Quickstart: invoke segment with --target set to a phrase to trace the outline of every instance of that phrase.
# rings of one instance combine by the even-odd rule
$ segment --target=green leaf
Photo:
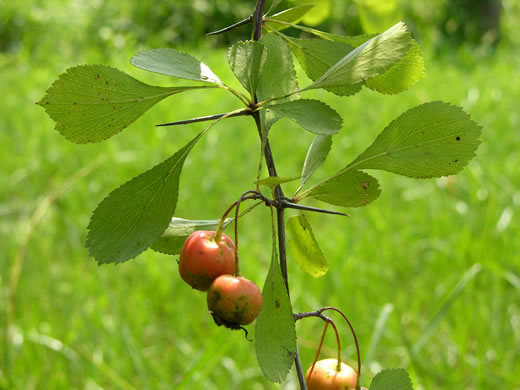
[[[298,25],[294,25],[290,27],[296,28],[325,40],[334,41],[345,43],[355,48],[359,46],[378,34],[366,34],[355,36],[345,36],[333,34],[325,32],[319,30],[304,26]],[[273,29],[278,30],[280,25],[287,23],[277,20],[271,20],[269,17],[266,21],[267,26]]]
[[[379,197],[381,192],[377,180],[364,172],[351,170],[343,171],[323,181],[302,194],[300,198],[306,198],[310,197],[331,204],[346,207],[362,207],[367,205]]]
[[[241,42],[238,42],[231,47],[228,54],[228,61],[232,70],[237,78],[242,84],[251,94],[252,96],[255,94],[258,84],[260,75],[263,71],[263,67],[267,56],[267,52],[265,48],[261,43],[252,41],[245,41]]]
[[[148,71],[166,75],[190,80],[208,82],[222,84],[222,81],[210,70],[208,66],[198,60],[190,55],[169,48],[154,49],[144,50],[131,58],[131,64],[137,67]]]
[[[173,217],[168,226],[159,239],[152,244],[151,249],[164,254],[175,255],[180,254],[180,253],[185,241],[189,235],[196,231],[203,230],[213,231],[217,229],[220,220],[189,220]],[[233,218],[227,218],[224,223],[224,227],[228,226],[233,220]]]
[[[273,242],[273,250],[270,268],[263,287],[262,296],[262,307],[256,322],[255,332],[256,336],[256,353],[259,366],[266,377],[273,382],[281,383],[285,379],[291,368],[296,354],[296,337],[294,319],[291,304],[281,272],[275,246]]]
[[[420,178],[439,177],[457,173],[475,156],[475,152],[480,143],[481,126],[476,123],[459,107],[442,102],[430,102],[415,107],[404,113],[388,125],[368,149],[354,160],[347,168],[364,169],[378,169],[410,177]]]
[[[290,23],[297,23],[315,6],[312,4],[306,4],[308,5],[299,6],[282,11],[269,17],[270,20],[274,20],[279,21]],[[272,28],[279,31],[285,29],[291,26],[286,25],[274,23],[269,26]]]
[[[394,26],[383,33],[376,36],[353,50],[334,65],[318,79],[304,90],[319,88],[332,87],[338,87],[357,84],[386,71],[398,62],[405,56],[409,49],[411,40],[411,36],[407,31],[404,23],[399,23]]]
[[[303,213],[289,218],[287,222],[287,229],[290,235],[288,243],[288,249],[298,265],[306,272],[315,278],[323,276],[328,270],[328,264],[314,236],[312,228]]]
[[[332,137],[329,135],[317,135],[309,148],[304,164],[302,172],[301,181],[301,185],[302,187],[305,183],[311,176],[314,172],[325,160],[327,156],[330,151],[332,143]]]
[[[136,256],[153,244],[167,228],[175,211],[178,198],[179,179],[185,159],[195,144],[199,140],[203,133],[201,133],[172,156],[160,164],[127,182],[109,194],[98,206],[94,212],[88,227],[87,245],[90,254],[100,263],[117,263],[126,261]]]
[[[102,65],[84,65],[70,68],[58,78],[46,92],[46,94],[37,104],[41,105],[56,124],[56,130],[71,142],[80,143],[100,142],[118,133],[127,127],[154,105],[169,96],[191,89],[198,89],[207,87],[174,87],[166,88],[147,85],[114,68]]]
[[[341,128],[343,120],[339,114],[326,104],[318,100],[304,99],[300,99],[286,102],[277,103],[267,106],[267,109],[275,113],[276,117],[287,117],[293,120],[306,130],[315,134],[328,135],[336,134]]]
[[[400,369],[387,369],[383,370],[376,375],[373,379],[371,384],[368,390],[413,390],[413,386],[406,370],[398,368]]]
[[[256,184],[266,186],[272,189],[281,184],[282,184],[295,181],[299,179],[299,177],[295,178],[285,178],[279,177],[271,176],[264,179],[259,180]]]
[[[355,48],[345,43],[323,40],[324,39],[297,39],[286,37],[292,50],[306,74],[312,81],[316,81],[334,65],[352,51]],[[329,87],[325,89],[339,96],[350,96],[360,91],[363,83],[358,84],[339,87]]]
[[[366,86],[381,93],[388,94],[394,94],[402,92],[409,88],[425,77],[424,61],[421,48],[413,39],[412,41],[412,45],[406,55],[396,64],[384,73],[377,76],[366,81]]]
[[[267,57],[264,66],[263,71],[260,75],[260,79],[257,91],[258,101],[264,101],[271,98],[289,95],[298,89],[296,74],[293,63],[291,52],[286,43],[279,37],[273,34],[264,34],[260,42],[267,48]],[[279,118],[271,111],[262,110],[260,113],[262,121],[262,130],[265,137],[270,128]]]

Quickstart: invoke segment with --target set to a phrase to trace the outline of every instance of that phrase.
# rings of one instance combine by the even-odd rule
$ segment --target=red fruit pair
[[[181,251],[179,262],[179,271],[183,280],[196,290],[208,291],[207,300],[208,308],[218,325],[224,325],[230,328],[238,328],[242,325],[246,325],[254,321],[260,310],[262,299],[260,290],[252,281],[238,276],[233,276],[235,272],[235,247],[233,241],[222,232],[218,239],[215,231],[196,231],[187,238]]]

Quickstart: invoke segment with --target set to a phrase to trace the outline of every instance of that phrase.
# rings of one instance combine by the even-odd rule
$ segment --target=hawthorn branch
[[[287,270],[285,222],[284,219],[285,211],[283,207],[276,208],[277,216],[278,244],[280,267],[287,291],[288,297],[290,298]],[[256,6],[253,15],[253,39],[257,41],[261,40],[265,0],[257,0]],[[265,139],[264,154],[268,171],[270,176],[277,176],[274,160],[268,139]],[[298,350],[298,346],[296,344],[296,351],[294,361],[301,390],[307,390],[307,388]],[[256,110],[253,114],[258,131],[261,140],[263,140],[262,128],[261,126],[260,113]],[[280,186],[275,187],[274,193],[276,201],[286,199]],[[255,105],[259,102],[255,93],[254,100]]]
[[[229,26],[221,29],[217,31],[211,32],[206,34],[207,36],[216,35],[231,31],[232,30],[237,28],[251,23],[253,19],[253,15],[252,15],[247,18],[240,21]]]
[[[157,124],[156,127],[172,126],[188,124],[200,122],[220,119],[226,116],[230,118],[233,117],[252,115],[252,112],[248,110],[244,110],[233,114],[227,113],[218,114],[200,117],[184,120],[172,122],[160,124]]]

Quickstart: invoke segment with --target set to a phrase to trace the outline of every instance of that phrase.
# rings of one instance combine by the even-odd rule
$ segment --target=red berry
[[[242,277],[235,277],[231,275],[222,275],[215,279],[208,291],[207,300],[208,308],[217,323],[235,329],[253,322],[258,315],[261,307],[262,299],[261,291],[256,284],[249,280]]]
[[[192,287],[197,290],[206,291],[217,277],[224,274],[234,274],[235,270],[235,247],[233,241],[226,235],[223,232],[218,243],[214,240],[216,232],[212,231],[196,231],[189,236],[186,240],[181,251],[179,259],[179,271],[182,279]]]
[[[340,371],[337,371],[337,366],[338,360],[333,358],[318,361],[315,366],[309,378],[309,374],[312,367],[307,370],[306,379],[308,390],[348,390],[356,388],[357,376],[356,372],[349,366],[342,362]]]

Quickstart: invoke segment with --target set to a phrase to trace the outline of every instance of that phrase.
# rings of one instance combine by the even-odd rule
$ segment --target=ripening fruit
[[[235,247],[233,241],[226,235],[223,232],[218,243],[214,240],[216,232],[212,231],[196,231],[189,236],[186,240],[181,251],[179,259],[179,271],[183,280],[193,288],[202,291],[206,291],[217,277],[224,274],[234,274],[235,270]]]
[[[356,372],[348,365],[342,362],[340,371],[337,371],[337,366],[338,360],[333,358],[317,361],[310,377],[309,374],[312,367],[307,370],[306,379],[308,390],[348,390],[356,388],[357,376]]]
[[[257,285],[251,281],[242,277],[235,277],[231,275],[222,275],[215,279],[208,291],[207,299],[208,309],[213,316],[217,324],[235,329],[253,322],[258,315],[262,304],[262,297],[261,292]]]

